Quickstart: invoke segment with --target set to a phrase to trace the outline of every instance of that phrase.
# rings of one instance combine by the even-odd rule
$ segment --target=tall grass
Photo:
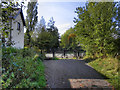
[[[88,63],[90,65],[95,69],[101,73],[109,78],[109,79],[106,80],[112,84],[110,85],[112,85],[118,90],[120,90],[120,86],[119,88],[120,84],[120,83],[118,83],[120,79],[119,74],[119,70],[120,68],[118,66],[118,61],[120,64],[120,61],[116,58],[114,58],[110,56],[109,57],[102,59],[101,58],[97,59],[94,60]]]

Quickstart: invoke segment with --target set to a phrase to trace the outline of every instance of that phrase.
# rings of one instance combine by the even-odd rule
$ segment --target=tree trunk
[[[64,58],[65,56],[65,48],[64,50]]]
[[[5,47],[5,36],[2,32],[2,46]]]
[[[79,57],[79,50],[78,52],[78,59]]]
[[[53,50],[53,59],[55,57],[55,53],[53,48],[52,52]]]
[[[77,57],[76,52],[75,50],[74,53],[74,57]]]
[[[42,55],[42,51],[41,49],[41,53]]]
[[[31,37],[29,33],[29,31],[26,31],[28,37],[27,40],[27,44],[30,48],[32,46],[30,45],[31,43]]]

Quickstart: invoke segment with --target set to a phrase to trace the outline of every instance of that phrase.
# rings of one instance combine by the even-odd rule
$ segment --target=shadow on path
[[[95,70],[89,66],[87,65],[86,64],[83,60],[45,60],[44,63],[45,67],[45,71],[47,82],[50,88],[71,88],[70,79],[109,79],[103,75],[99,73]]]

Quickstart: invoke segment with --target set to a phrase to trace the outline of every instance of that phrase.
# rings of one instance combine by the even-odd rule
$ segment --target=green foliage
[[[51,33],[52,37],[53,37],[51,43],[51,49],[54,50],[52,49],[57,49],[59,46],[59,37],[58,28],[54,25],[55,23],[54,19],[53,18],[53,17],[49,20],[48,25],[47,31]]]
[[[30,56],[30,57],[35,55],[36,52],[35,52],[33,48],[23,48],[25,49],[21,50],[21,55],[23,55],[23,57]]]
[[[116,3],[110,2],[109,3],[103,2],[89,2],[91,3],[86,3],[86,7],[80,7],[76,8],[76,12],[78,15],[78,19],[75,20],[75,23],[78,23],[75,26],[76,33],[77,37],[77,42],[86,50],[86,54],[90,55],[101,56],[106,56],[107,53],[113,53],[113,52],[115,49],[116,43],[114,41],[115,39],[113,35],[117,35],[118,33],[116,31],[116,19],[118,19],[114,16],[116,16],[116,6],[115,8]]]
[[[41,88],[46,87],[46,83],[44,73],[44,66],[42,62],[40,57],[43,55],[38,54],[34,53],[37,52],[31,49],[26,48],[19,50],[14,48],[8,47],[10,48],[3,48],[2,53],[3,53],[2,64],[2,72],[3,70],[2,77],[2,87],[5,88],[27,88],[32,87],[32,88],[36,87],[37,88]]]
[[[69,46],[68,37],[71,32],[70,32],[72,28],[68,30],[61,36],[61,41],[60,46],[63,48],[67,48]]]
[[[35,32],[36,36],[37,37],[33,37],[33,42],[35,47],[37,47],[42,50],[47,50],[47,51],[55,49],[59,47],[59,35],[57,27],[54,26],[54,20],[52,20],[54,19],[50,20],[49,28],[44,28],[47,26],[43,25],[42,27],[41,22],[39,25],[36,30],[38,31]]]
[[[36,26],[38,16],[36,15],[38,14],[37,9],[37,2],[28,2],[27,14],[26,21],[26,26],[27,24],[26,28],[27,28],[25,36],[25,45],[28,46],[26,45],[31,46],[32,44],[31,37],[33,33],[33,32],[35,29],[35,24]]]
[[[75,32],[73,28],[71,28],[65,32],[61,37],[61,43],[60,44],[62,48],[70,49],[74,49],[73,50],[77,47],[78,44],[76,42],[76,36]]]
[[[120,47],[120,41],[119,34],[120,30],[116,28],[118,21],[118,16],[117,11],[118,7],[116,7],[116,3],[114,2],[93,2],[89,2],[91,3],[86,3],[86,6],[82,8],[83,7],[78,7],[76,10],[77,15],[78,13],[78,19],[74,19],[76,20],[74,22],[76,23],[75,28],[76,32],[77,40],[86,51],[86,57],[90,57],[89,58],[85,58],[85,62],[86,60],[89,64],[90,65],[98,71],[109,78],[111,78],[107,80],[117,89],[119,89],[120,84],[118,84],[118,82],[120,79],[118,76],[119,68],[118,69],[118,64],[119,60],[115,58],[112,57],[117,55],[115,54],[118,53],[119,53]],[[119,58],[118,55],[117,58]],[[111,54],[112,56],[110,56]],[[107,59],[106,57],[107,55]],[[101,57],[103,58],[100,58]]]
[[[53,43],[52,44],[53,37],[50,32],[44,31],[45,32],[41,32],[38,36],[38,37],[36,41],[36,45],[40,48],[38,49],[44,49],[42,50],[46,49],[45,50],[50,48]]]

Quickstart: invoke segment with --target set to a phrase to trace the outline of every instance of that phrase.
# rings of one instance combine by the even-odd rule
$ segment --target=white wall
[[[12,42],[13,40],[15,44],[14,43],[13,47],[18,48],[24,48],[24,27],[20,13],[15,20],[12,20],[12,29],[13,29],[11,33],[12,38]],[[18,21],[20,24],[20,30],[21,31],[17,30],[17,25]]]

